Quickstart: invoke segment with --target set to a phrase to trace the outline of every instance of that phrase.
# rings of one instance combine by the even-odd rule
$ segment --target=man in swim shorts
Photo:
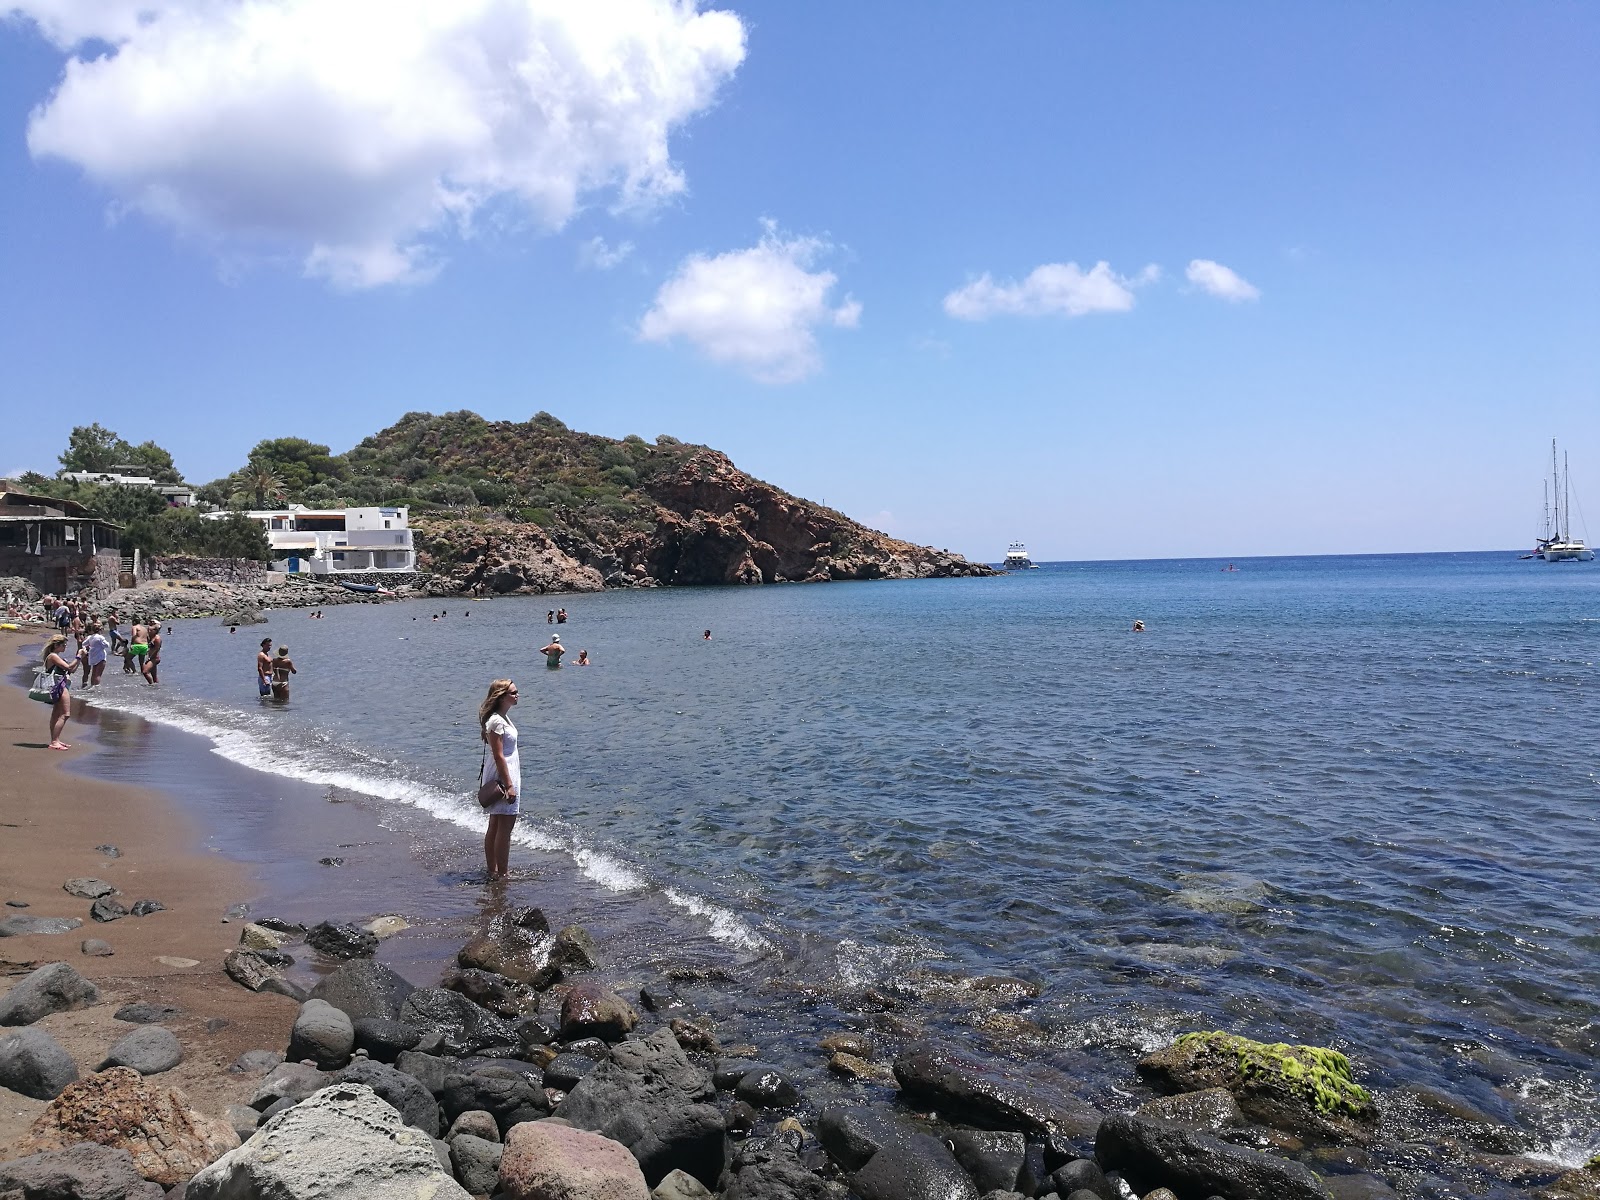
[[[144,674],[145,660],[149,653],[149,631],[144,618],[139,615],[131,627],[130,634],[124,657],[124,671],[129,674],[134,673],[136,658],[138,673]]]
[[[256,668],[258,676],[258,692],[260,696],[267,696],[271,694],[271,683],[272,661],[271,655],[272,637],[266,637],[261,640],[256,658]]]
[[[559,668],[561,664],[561,657],[565,652],[565,648],[561,643],[560,635],[553,634],[549,643],[539,651],[546,656],[548,668]]]

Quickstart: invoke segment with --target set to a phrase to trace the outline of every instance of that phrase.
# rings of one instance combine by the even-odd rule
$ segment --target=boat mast
[[[1562,533],[1563,542],[1571,542],[1570,527],[1570,466],[1566,456],[1563,455],[1563,510],[1565,514],[1565,523]]]
[[[1559,539],[1560,535],[1561,515],[1561,500],[1559,468],[1556,447],[1556,439],[1552,437],[1552,490],[1554,497],[1554,524],[1551,531],[1552,539]]]

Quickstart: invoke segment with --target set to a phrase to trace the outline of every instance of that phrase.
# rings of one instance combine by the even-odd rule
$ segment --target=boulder
[[[589,1131],[548,1122],[518,1124],[507,1138],[500,1164],[499,1183],[506,1200],[648,1200],[649,1189],[639,1163],[618,1142]]]
[[[303,990],[282,976],[281,971],[266,960],[260,952],[235,948],[226,955],[223,962],[224,971],[237,983],[254,992],[275,992],[304,1000]]]
[[[550,1103],[544,1092],[537,1068],[523,1064],[524,1070],[506,1063],[490,1063],[470,1072],[453,1072],[446,1077],[438,1098],[446,1116],[450,1121],[471,1110],[490,1113],[502,1135],[519,1123],[538,1119],[550,1112]]]
[[[362,1017],[353,1021],[354,1044],[356,1049],[363,1050],[374,1060],[389,1063],[394,1062],[402,1052],[413,1048],[421,1041],[422,1031],[416,1027],[394,1020]]]
[[[121,1006],[113,1014],[114,1019],[128,1023],[142,1025],[159,1024],[181,1016],[183,1010],[175,1006],[162,1003],[136,1002]]]
[[[242,1052],[227,1069],[228,1074],[257,1074],[271,1069],[283,1062],[283,1055],[277,1051],[257,1049]]]
[[[449,1155],[456,1178],[466,1190],[474,1195],[489,1195],[499,1190],[500,1168],[505,1147],[497,1139],[489,1140],[469,1134],[461,1134],[449,1140]]]
[[[128,915],[128,909],[109,896],[95,900],[90,907],[90,915],[93,920],[103,923],[109,923]]]
[[[116,894],[118,889],[108,882],[95,878],[74,878],[66,881],[62,886],[69,894],[82,898],[93,900]]]
[[[260,1111],[265,1111],[280,1100],[288,1099],[296,1103],[305,1099],[329,1084],[328,1078],[312,1066],[296,1062],[283,1062],[274,1067],[263,1079],[249,1101],[250,1106]]]
[[[1096,1137],[1095,1159],[1103,1169],[1117,1171],[1140,1194],[1165,1186],[1182,1196],[1222,1196],[1230,1200],[1328,1200],[1328,1192],[1317,1175],[1307,1167],[1254,1150],[1229,1145],[1212,1136],[1169,1123],[1121,1113],[1104,1119]]]
[[[410,924],[402,918],[396,915],[386,915],[375,918],[362,927],[381,940],[386,940],[409,928]]]
[[[864,1200],[978,1200],[979,1193],[950,1150],[942,1141],[928,1134],[919,1133],[883,1146],[851,1177],[851,1189]]]
[[[430,1054],[413,1051],[404,1051],[396,1058],[395,1065],[396,1069],[417,1079],[432,1094],[437,1095],[442,1091],[447,1077],[458,1069],[455,1062]]]
[[[551,944],[548,923],[542,911],[536,908],[512,909],[491,917],[457,954],[458,965],[465,969],[480,969],[501,975],[520,983],[543,987],[554,981],[559,972],[547,963],[547,952]]]
[[[945,1118],[983,1128],[1018,1131],[1039,1137],[1054,1131],[1073,1137],[1092,1136],[1102,1114],[1070,1092],[1071,1080],[1043,1067],[1024,1069],[1013,1064],[979,1059],[923,1043],[908,1047],[894,1062],[893,1072],[906,1101],[935,1109]]]
[[[0,997],[0,1026],[28,1025],[50,1014],[83,1008],[99,1002],[99,990],[64,962],[54,962],[38,968],[19,980],[4,997]]]
[[[377,949],[378,939],[374,934],[354,924],[337,924],[325,921],[310,929],[306,935],[306,942],[311,948],[328,957],[344,960],[371,957]]]
[[[166,906],[158,900],[152,899],[140,899],[133,904],[129,910],[130,915],[141,917],[166,910]]]
[[[593,938],[582,926],[574,924],[565,927],[556,934],[551,947],[549,963],[564,972],[584,971],[597,969],[599,965],[598,952]]]
[[[398,1019],[402,1004],[417,988],[385,964],[364,960],[345,962],[316,984],[310,993],[313,998],[325,1000],[348,1015],[353,1021],[365,1018]]]
[[[45,1030],[25,1028],[0,1036],[0,1086],[29,1097],[44,1100],[53,1099],[78,1078],[77,1067],[70,1056]]]
[[[458,993],[440,988],[423,988],[412,991],[401,1006],[398,1019],[428,1032],[438,1032],[443,1038],[442,1048],[445,1053],[458,1056],[490,1052],[495,1056],[510,1056],[519,1047],[516,1031],[504,1021]]]
[[[725,1123],[721,1113],[710,1102],[716,1093],[707,1074],[691,1064],[669,1030],[659,1030],[648,1037],[615,1045],[610,1061],[601,1063],[568,1094],[559,1111],[575,1127],[600,1133],[624,1143],[639,1162],[646,1179],[656,1185],[673,1169],[681,1169],[713,1188],[726,1163]]]
[[[17,1149],[25,1154],[68,1149],[81,1142],[93,1142],[130,1153],[135,1170],[145,1179],[172,1188],[239,1144],[238,1136],[227,1122],[192,1110],[183,1092],[148,1082],[129,1067],[113,1067],[69,1086],[38,1117]]]
[[[736,1098],[757,1108],[791,1108],[800,1101],[800,1091],[790,1079],[776,1068],[760,1066],[743,1074],[735,1090]]]
[[[817,1138],[834,1162],[847,1172],[858,1171],[882,1148],[908,1139],[921,1131],[892,1111],[866,1106],[838,1107],[826,1109],[817,1121]]]
[[[13,915],[0,920],[0,938],[59,934],[72,931],[82,925],[81,919],[62,917],[44,917],[28,915]]]
[[[638,1015],[623,998],[598,983],[587,981],[570,988],[562,1001],[560,1037],[565,1041],[588,1037],[598,1037],[609,1042],[620,1042],[638,1023]]]
[[[183,1061],[184,1053],[178,1038],[170,1030],[158,1025],[145,1025],[131,1032],[116,1042],[96,1070],[103,1071],[113,1067],[124,1067],[132,1069],[142,1076],[158,1074],[171,1069]]]
[[[847,1032],[831,1035],[818,1042],[819,1049],[830,1055],[841,1053],[847,1053],[859,1058],[869,1060],[873,1057],[875,1049],[872,1040],[865,1035]]]
[[[312,998],[303,1003],[293,1024],[286,1059],[295,1062],[309,1059],[322,1069],[335,1069],[347,1063],[354,1045],[354,1032],[351,1020],[345,1013],[325,1001]]]
[[[1189,1092],[1221,1087],[1232,1093],[1245,1116],[1258,1123],[1297,1134],[1337,1141],[1370,1141],[1379,1114],[1371,1093],[1353,1081],[1350,1061],[1338,1051],[1318,1047],[1263,1043],[1221,1032],[1184,1034],[1166,1048],[1139,1061],[1139,1075],[1162,1092]]]
[[[1051,1182],[1055,1190],[1060,1196],[1067,1197],[1079,1192],[1088,1192],[1099,1200],[1120,1200],[1120,1192],[1107,1178],[1103,1170],[1095,1161],[1087,1159],[1076,1159],[1059,1167],[1051,1174]]]
[[[276,950],[281,948],[288,939],[287,935],[255,923],[247,923],[242,928],[239,943],[243,948],[255,950]]]
[[[693,1177],[679,1170],[673,1170],[651,1191],[651,1200],[711,1200],[713,1193]]]
[[[539,1000],[538,993],[529,987],[496,973],[476,968],[457,968],[447,971],[441,981],[440,987],[460,993],[487,1010],[499,1016],[512,1019],[537,1012]]]
[[[461,1113],[453,1120],[445,1137],[447,1141],[464,1134],[495,1142],[501,1141],[501,1135],[493,1114],[483,1110],[468,1110]]]
[[[845,1200],[845,1188],[837,1182],[825,1180],[802,1164],[790,1140],[780,1137],[752,1138],[740,1144],[730,1164],[722,1200]]]
[[[242,1142],[252,1136],[263,1115],[247,1105],[231,1104],[224,1111],[224,1118]]]
[[[326,1200],[329,1196],[365,1200],[466,1200],[468,1195],[441,1166],[432,1141],[424,1132],[405,1125],[397,1112],[366,1087],[356,1084],[341,1084],[324,1089],[268,1121],[244,1145],[219,1159],[189,1181],[185,1200],[240,1200],[270,1197],[274,1200]]]
[[[165,1191],[159,1184],[146,1182],[137,1172],[127,1151],[91,1143],[81,1143],[64,1150],[40,1153],[0,1162],[0,1196],[17,1196],[27,1200],[161,1200]]]
[[[114,955],[114,949],[110,944],[102,939],[94,938],[83,939],[80,945],[80,952],[87,956],[103,957]]]
[[[337,1075],[338,1083],[363,1084],[398,1112],[405,1124],[421,1130],[431,1138],[438,1138],[442,1125],[439,1107],[430,1091],[417,1079],[390,1066],[365,1060],[357,1060]]]
[[[1171,1122],[1211,1132],[1243,1126],[1246,1120],[1231,1092],[1224,1088],[1209,1088],[1173,1096],[1158,1097],[1145,1103],[1137,1111],[1137,1115]]]
[[[950,1141],[957,1160],[972,1179],[980,1194],[998,1190],[1011,1191],[1015,1189],[1022,1169],[1027,1147],[1024,1137],[1015,1131],[996,1131],[957,1129],[950,1134]]]
[[[568,1092],[574,1089],[580,1081],[594,1070],[599,1065],[596,1060],[580,1054],[564,1053],[551,1060],[544,1068],[543,1080],[544,1086]]]

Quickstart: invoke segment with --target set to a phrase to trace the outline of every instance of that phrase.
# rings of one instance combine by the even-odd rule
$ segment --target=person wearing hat
[[[543,647],[540,652],[545,654],[548,668],[559,668],[561,664],[561,658],[565,651],[559,634],[552,634],[550,643]]]
[[[51,705],[49,750],[69,750],[71,746],[60,739],[70,715],[71,693],[71,679],[85,653],[81,648],[73,659],[66,658],[67,635],[62,632],[51,637],[44,648],[43,665],[50,677],[50,695]]]

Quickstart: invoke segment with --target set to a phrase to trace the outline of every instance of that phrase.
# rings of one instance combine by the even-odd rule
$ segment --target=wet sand
[[[166,1022],[184,1045],[186,1060],[157,1080],[183,1090],[201,1111],[219,1114],[226,1105],[249,1098],[255,1077],[225,1075],[223,1068],[248,1048],[282,1049],[297,1006],[287,997],[247,992],[221,972],[222,957],[237,944],[241,924],[221,920],[229,906],[253,898],[258,882],[245,865],[198,847],[198,833],[169,798],[157,792],[94,780],[62,768],[96,749],[85,725],[69,721],[65,738],[75,749],[63,754],[46,750],[48,709],[9,681],[21,648],[41,641],[38,633],[0,632],[0,828],[0,901],[25,901],[27,908],[0,907],[0,916],[77,917],[84,925],[66,934],[0,938],[0,992],[36,966],[63,960],[100,987],[102,1002],[88,1009],[49,1017],[38,1023],[72,1053],[81,1075],[91,1072],[113,1043],[137,1026],[113,1019],[120,1005],[137,1001],[176,1005],[182,1014]],[[161,901],[166,911],[101,923],[89,919],[90,902],[63,891],[66,879],[88,876],[105,880],[119,889],[124,906],[148,897]],[[45,1104],[0,1088],[0,1149],[14,1145]],[[109,958],[83,955],[79,945],[90,937],[107,941],[115,951]],[[121,857],[109,858],[95,847],[109,844],[120,848]],[[160,962],[160,958],[195,960],[192,967]]]

